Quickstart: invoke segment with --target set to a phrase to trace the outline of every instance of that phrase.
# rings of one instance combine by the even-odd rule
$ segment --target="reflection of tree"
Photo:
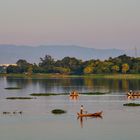
[[[58,90],[59,86],[59,81],[58,81],[55,79],[40,79],[39,81],[38,79],[38,84],[41,90],[42,92],[42,90],[46,92],[53,92],[52,89],[56,87]]]
[[[132,80],[126,79],[122,79],[124,80],[118,79],[101,79],[83,78],[57,78],[39,79],[32,79],[16,78],[8,77],[6,78],[7,86],[15,86],[25,88],[32,86],[33,87],[38,87],[37,89],[42,92],[57,92],[64,93],[62,92],[68,93],[72,91],[72,90],[76,90],[80,92],[90,92],[94,90],[95,91],[125,91],[125,92],[131,89],[132,90],[140,90],[139,86],[140,84],[140,80],[138,79],[130,79]],[[36,92],[38,92],[37,90]]]
[[[112,83],[113,87],[111,88],[115,88],[113,89],[117,90],[119,89],[119,80],[115,80],[117,79],[113,80],[113,85]]]
[[[140,90],[140,86],[139,88],[140,84],[140,80],[136,79],[138,80],[129,80],[129,89],[134,90]]]
[[[94,82],[93,84],[94,80],[89,78],[84,78],[84,85],[88,87],[89,88],[93,88],[94,84]]]
[[[126,91],[126,93],[129,89],[129,84],[128,80],[124,79],[122,81],[122,87],[123,91]]]
[[[32,80],[21,78],[23,79],[17,78],[19,79],[8,77],[6,79],[8,86],[14,86],[12,85],[19,87],[25,88],[26,87],[33,82],[30,81]]]
[[[79,86],[81,87],[83,84],[83,80],[78,81],[80,80],[79,79],[73,78],[48,78],[50,79],[46,79],[39,82],[40,87],[42,87],[46,92],[50,91],[48,92],[61,92],[61,93],[63,92],[68,93],[73,90],[78,90],[79,92],[80,88],[79,90]]]
[[[63,79],[62,82],[62,87],[64,91],[69,93],[70,92],[73,90],[76,90],[80,92],[82,91],[84,85],[84,81],[83,78],[78,79],[80,78],[66,78],[68,79]]]

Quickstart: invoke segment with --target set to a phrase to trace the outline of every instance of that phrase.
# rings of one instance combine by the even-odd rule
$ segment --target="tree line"
[[[93,59],[85,61],[83,61],[74,57],[64,57],[63,59],[59,60],[55,60],[49,55],[45,55],[45,57],[44,58],[40,58],[40,61],[37,65],[36,63],[32,64],[28,62],[25,60],[21,59],[16,62],[17,66],[11,66],[11,65],[7,67],[7,73],[25,73],[29,74],[38,73],[50,73],[67,74],[71,75],[74,74],[78,75],[87,74],[102,74],[121,73],[125,74],[127,73],[136,74],[140,73],[140,57],[134,58],[136,57],[131,57],[124,54],[124,55],[119,56],[114,58],[110,57],[109,59],[105,60]]]

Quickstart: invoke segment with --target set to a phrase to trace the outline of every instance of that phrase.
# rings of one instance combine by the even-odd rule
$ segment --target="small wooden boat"
[[[140,92],[129,92],[128,91],[127,96],[140,96]]]
[[[72,97],[76,97],[80,95],[78,94],[71,94],[68,96]]]
[[[78,117],[101,117],[103,112],[103,111],[94,113],[83,114],[77,113]]]
[[[76,91],[72,91],[69,96],[72,97],[78,97],[79,95],[80,94]]]
[[[140,98],[140,96],[127,96],[128,99],[136,99]]]

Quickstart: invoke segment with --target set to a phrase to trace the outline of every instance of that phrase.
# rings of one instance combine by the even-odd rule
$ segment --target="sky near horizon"
[[[140,0],[0,0],[0,44],[6,44],[29,45],[33,45],[58,44],[67,44],[80,45],[85,47],[100,48],[107,48],[130,49],[136,46],[139,50],[140,42]]]

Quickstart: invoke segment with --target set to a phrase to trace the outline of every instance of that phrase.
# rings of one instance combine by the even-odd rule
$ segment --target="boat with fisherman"
[[[140,96],[140,91],[135,91],[129,90],[131,91],[127,92],[127,96]]]
[[[84,105],[81,105],[80,109],[80,113],[77,113],[78,117],[102,117],[102,115],[103,111],[98,112],[94,113],[87,113],[87,110],[86,112],[83,106]]]
[[[84,114],[77,113],[78,117],[102,117],[102,115],[103,111],[99,111],[101,112],[92,113],[88,113]]]
[[[72,97],[78,97],[79,95],[79,93],[78,92],[74,90],[74,91],[71,92],[69,96]]]

